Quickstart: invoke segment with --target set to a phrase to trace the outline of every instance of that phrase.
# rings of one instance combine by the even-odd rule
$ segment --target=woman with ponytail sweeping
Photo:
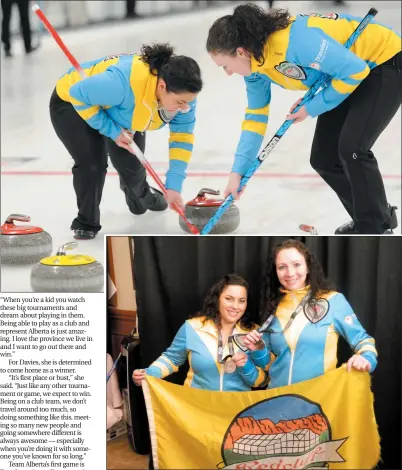
[[[74,69],[68,70],[58,81],[50,101],[50,117],[56,133],[74,160],[73,172],[73,184],[77,200],[78,214],[70,226],[76,239],[93,239],[101,229],[99,208],[107,170],[108,155],[119,176],[120,186],[124,193],[129,210],[134,214],[142,214],[148,210],[163,211],[171,204],[175,203],[183,207],[181,192],[187,166],[191,157],[194,139],[196,99],[202,88],[201,72],[197,62],[191,58],[174,54],[174,49],[167,44],[158,44],[151,46],[144,45],[139,53],[117,54],[81,64],[88,77],[84,81]],[[169,149],[169,169],[166,176],[166,196],[147,184],[145,170],[139,160],[129,152],[132,138],[143,153],[145,149],[145,132],[160,129],[168,123],[170,128]]]
[[[335,192],[352,220],[335,230],[337,234],[389,234],[397,225],[395,209],[388,204],[381,174],[371,148],[399,109],[401,102],[401,79],[402,61],[400,36],[389,28],[372,20],[350,49],[343,45],[363,19],[344,14],[302,14],[292,17],[286,10],[274,9],[267,13],[256,5],[238,5],[233,14],[220,17],[210,28],[206,47],[213,61],[230,75],[235,73],[245,76],[248,102],[240,140],[224,196],[231,194],[238,200],[240,180],[256,158],[266,132],[271,98],[271,83],[286,89],[303,91],[308,89],[325,74],[331,76],[331,82],[295,113],[286,117],[297,124],[309,116],[318,118],[310,158],[311,165]],[[291,113],[299,103],[299,99],[291,109]]]

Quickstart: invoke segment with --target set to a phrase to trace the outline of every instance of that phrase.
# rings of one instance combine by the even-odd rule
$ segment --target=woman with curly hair
[[[269,368],[270,381],[269,388],[284,386],[311,379],[335,369],[337,365],[337,347],[339,334],[347,341],[354,353],[347,363],[347,369],[372,372],[377,365],[377,353],[374,339],[367,334],[344,295],[333,290],[324,276],[321,267],[315,257],[301,241],[288,240],[275,247],[267,272],[262,298],[261,318],[268,320],[267,331],[262,334],[255,330],[244,337],[242,342],[252,351],[251,358],[258,367]]]
[[[70,69],[58,80],[50,100],[50,115],[55,132],[75,162],[72,170],[78,213],[70,225],[76,239],[93,239],[101,229],[100,220],[100,206],[109,157],[119,176],[120,186],[125,195],[127,205],[131,213],[140,215],[148,211],[163,211],[173,202],[184,208],[181,193],[193,147],[197,97],[202,88],[201,72],[198,63],[190,57],[174,54],[174,48],[167,44],[143,45],[139,53],[124,53],[104,57],[81,64],[88,76],[84,81],[74,68]],[[168,123],[170,131],[169,142],[169,168],[166,175],[166,195],[150,187],[146,180],[146,172],[140,161],[132,152],[130,145],[133,140],[141,151],[145,152],[145,132],[162,129]]]
[[[177,333],[170,347],[155,361],[146,369],[133,371],[133,379],[135,384],[140,385],[146,374],[162,379],[176,371],[188,358],[189,370],[184,386],[214,391],[249,391],[253,387],[262,387],[266,382],[267,375],[265,371],[255,366],[233,341],[233,335],[240,334],[246,334],[256,327],[247,310],[248,295],[249,289],[247,282],[241,277],[234,274],[225,276],[213,285],[204,300],[202,309],[183,324]]]
[[[391,234],[397,223],[395,208],[388,204],[383,181],[376,159],[371,149],[398,110],[401,104],[401,89],[400,85],[402,66],[401,37],[390,28],[374,21],[369,24],[350,49],[343,46],[363,19],[352,15],[333,13],[324,15],[315,13],[292,16],[286,9],[272,9],[267,13],[255,4],[238,5],[232,15],[226,15],[216,20],[209,31],[206,47],[211,59],[229,75],[236,74],[244,76],[248,102],[239,142],[224,195],[232,194],[236,200],[240,197],[238,190],[241,179],[254,162],[266,134],[271,98],[271,85],[275,84],[287,90],[306,91],[322,77],[330,77],[330,82],[294,113],[290,114],[299,105],[301,98],[290,109],[287,119],[299,124],[308,117],[318,117],[310,155],[310,164],[336,194],[352,220],[336,229],[336,234]]]

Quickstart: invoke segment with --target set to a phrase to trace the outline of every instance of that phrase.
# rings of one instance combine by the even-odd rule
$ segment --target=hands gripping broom
[[[242,178],[238,190],[239,191],[246,185],[248,181],[254,174],[263,162],[271,152],[292,124],[293,120],[286,120],[258,156]],[[201,236],[209,233],[233,201],[233,197],[231,193],[213,215],[201,231]],[[356,29],[349,38],[344,45],[346,48],[350,48],[377,13],[377,9],[371,8],[368,13],[363,19]],[[328,75],[325,75],[316,82],[304,96],[302,100],[297,107],[293,110],[292,114],[296,113],[298,110],[318,92],[320,88],[326,86],[332,78]]]
[[[66,46],[58,34],[37,4],[33,4],[32,9],[36,14],[62,50],[72,65],[79,73],[84,80],[87,77],[85,72]],[[136,155],[148,173],[154,180],[164,195],[166,194],[166,189],[159,177],[146,159],[144,155],[133,140],[130,145],[133,154]],[[188,220],[182,208],[175,203],[172,204],[174,209],[182,218],[188,227],[191,233],[196,234],[200,233],[197,227]]]

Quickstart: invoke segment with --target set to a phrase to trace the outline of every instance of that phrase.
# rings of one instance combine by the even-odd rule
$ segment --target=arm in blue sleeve
[[[378,354],[375,346],[375,342],[374,338],[367,334],[367,333],[359,321],[352,308],[346,299],[343,294],[338,293],[329,301],[335,310],[333,315],[335,331],[345,339],[353,350],[355,354],[361,355],[370,362],[371,367],[370,372],[373,372],[377,364],[377,358]]]
[[[69,92],[72,99],[71,101],[78,114],[93,128],[97,130],[102,134],[115,140],[121,132],[121,127],[116,124],[100,106],[114,106],[119,105],[124,101],[126,88],[126,84],[123,74],[115,67],[111,67],[107,71],[87,78],[77,83],[70,87]]]
[[[188,354],[186,343],[186,324],[185,322],[178,331],[170,347],[156,360],[145,370],[147,374],[159,378],[163,378],[177,371],[179,367],[186,361]]]
[[[292,40],[295,44],[295,61],[302,66],[308,67],[314,63],[316,68],[332,77],[330,84],[321,91],[316,94],[305,106],[309,115],[315,117],[336,107],[350,95],[370,72],[367,63],[341,44],[318,28],[312,27],[307,27],[299,30],[293,37]]]
[[[264,369],[267,369],[270,363],[271,359],[271,354],[269,344],[269,340],[268,333],[264,333],[262,338],[264,342],[265,346],[263,349],[259,350],[251,351],[250,354],[252,360],[257,367],[260,367]]]
[[[267,371],[260,367],[256,367],[254,361],[250,359],[250,354],[246,354],[249,356],[244,366],[239,366],[238,371],[240,375],[247,384],[251,387],[262,387],[268,383],[268,375]]]
[[[271,99],[271,82],[267,76],[256,73],[254,73],[244,79],[246,84],[248,106],[246,109],[245,118],[242,125],[242,130],[240,140],[235,155],[235,159],[232,168],[232,172],[244,175],[256,158],[266,133],[269,113],[269,107]]]
[[[194,140],[194,130],[196,118],[196,100],[190,103],[191,108],[188,112],[184,113],[179,112],[169,124],[170,131],[169,146],[169,168],[166,175],[166,188],[181,192],[183,183],[186,177],[186,170],[192,155]]]

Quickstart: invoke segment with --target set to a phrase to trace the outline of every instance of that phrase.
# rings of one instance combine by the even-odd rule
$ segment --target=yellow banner
[[[152,450],[155,469],[301,469],[305,468],[322,469],[371,469],[378,463],[380,456],[379,436],[374,414],[369,374],[355,371],[347,372],[344,366],[318,378],[293,385],[270,390],[246,392],[212,392],[180,386],[149,376],[142,382],[151,433]]]

